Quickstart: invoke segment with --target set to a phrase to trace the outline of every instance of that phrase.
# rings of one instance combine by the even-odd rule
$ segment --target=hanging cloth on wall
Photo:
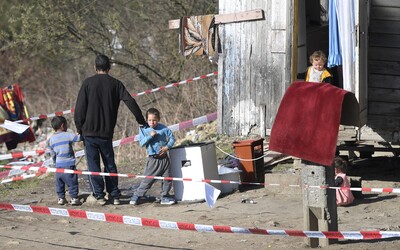
[[[354,1],[345,1],[331,0],[329,7],[330,18],[329,23],[330,26],[329,31],[329,48],[328,67],[342,64],[343,78],[343,89],[355,93],[355,50],[356,52],[355,43],[355,12]],[[335,27],[337,24],[337,30]]]
[[[328,59],[327,66],[331,68],[331,67],[338,66],[342,64],[342,57],[339,36],[337,19],[336,10],[336,0],[330,0],[329,3],[329,54]]]
[[[181,53],[185,56],[195,55],[197,56],[206,55],[210,57],[214,56],[216,52],[216,41],[219,39],[217,34],[214,15],[205,15],[203,16],[186,16],[181,18],[180,33],[180,49]]]
[[[342,65],[343,73],[343,89],[355,93],[355,50],[356,52],[355,43],[355,22],[354,15],[355,11],[354,4],[355,1],[336,1],[337,14],[338,20],[339,37],[341,46],[343,66]]]

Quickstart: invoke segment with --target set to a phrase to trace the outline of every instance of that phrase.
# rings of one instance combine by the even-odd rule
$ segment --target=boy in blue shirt
[[[74,152],[72,147],[72,143],[75,142],[80,141],[80,135],[76,135],[70,132],[66,132],[67,130],[67,122],[64,116],[56,116],[51,120],[51,125],[55,132],[48,141],[48,146],[50,149],[50,154],[52,158],[56,168],[62,168],[67,169],[76,170],[75,161],[75,157]],[[67,185],[69,189],[69,192],[71,199],[70,205],[82,205],[78,197],[79,190],[78,185],[78,174],[56,173],[56,190],[58,197],[58,205],[64,205],[68,202],[65,197],[65,185]]]
[[[146,147],[148,154],[148,158],[143,175],[148,176],[154,176],[171,177],[171,172],[170,161],[168,155],[168,150],[175,144],[175,139],[171,130],[166,126],[160,123],[160,112],[154,108],[150,108],[146,113],[148,127],[139,129],[139,143],[142,147]],[[155,179],[148,179],[146,178],[141,181],[140,185],[134,193],[131,198],[130,204],[137,205],[139,201],[151,187],[155,181]],[[163,180],[162,185],[161,204],[166,205],[173,205],[176,201],[171,197],[169,197],[169,192],[172,186],[172,181]]]

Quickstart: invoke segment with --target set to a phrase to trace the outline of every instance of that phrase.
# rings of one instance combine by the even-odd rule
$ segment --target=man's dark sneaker
[[[120,205],[121,204],[119,198],[115,197],[117,198],[113,198],[112,200],[114,205]]]
[[[140,197],[136,195],[133,195],[131,198],[130,202],[129,203],[129,204],[134,205],[138,205],[138,204]]]
[[[174,198],[168,197],[164,196],[166,197],[162,197],[161,200],[161,205],[171,205],[176,203],[176,200]]]
[[[70,204],[72,205],[76,205],[79,206],[77,205],[82,205],[82,204],[78,198],[71,198]]]
[[[103,198],[97,198],[97,202],[99,205],[104,206],[105,205],[107,201]]]

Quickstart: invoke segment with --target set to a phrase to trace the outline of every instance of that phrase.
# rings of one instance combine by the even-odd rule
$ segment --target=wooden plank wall
[[[392,135],[396,131],[400,131],[400,0],[372,0],[370,8],[369,39],[368,69],[369,73],[368,100],[368,121],[367,125],[379,133],[387,141],[393,141]],[[386,130],[387,136],[383,131]]]
[[[222,51],[219,59],[218,100],[218,132],[230,135],[247,135],[251,133],[254,127],[259,128],[256,132],[263,136],[267,129],[271,128],[281,99],[290,82],[290,54],[286,53],[291,43],[291,31],[286,27],[293,27],[289,23],[292,0],[219,0],[219,14],[231,13],[256,9],[264,9],[265,20],[218,25]]]

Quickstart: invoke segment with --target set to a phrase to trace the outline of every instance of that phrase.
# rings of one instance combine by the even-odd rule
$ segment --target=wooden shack
[[[362,130],[361,137],[363,139],[385,140],[394,144],[400,143],[400,137],[399,133],[400,127],[400,1],[396,0],[372,0],[370,5],[369,32],[368,61],[368,117],[367,126]]]
[[[296,74],[306,68],[309,54],[315,50],[324,50],[328,55],[329,25],[324,14],[330,0],[219,0],[219,14],[262,9],[265,16],[264,20],[226,24],[219,27],[222,51],[219,60],[218,98],[219,132],[234,135],[258,134],[264,136],[270,133],[280,101],[289,85],[296,80]],[[400,0],[355,0],[355,16],[356,56],[354,80],[355,88],[354,92],[360,104],[360,117],[363,127],[355,131],[358,140],[370,140],[400,143]]]
[[[264,9],[265,20],[220,25],[219,30],[222,51],[218,64],[219,77],[218,82],[218,126],[219,132],[231,135],[246,135],[252,132],[253,128],[260,127],[259,133],[265,134],[266,130],[271,128],[281,99],[291,82],[291,58],[293,21],[292,17],[294,12],[292,0],[262,0],[256,1],[236,0],[232,1],[224,0],[219,2],[219,14],[231,13],[255,9]]]

